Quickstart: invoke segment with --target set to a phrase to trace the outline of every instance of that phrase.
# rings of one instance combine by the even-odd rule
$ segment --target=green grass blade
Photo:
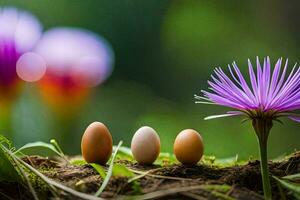
[[[99,196],[103,191],[107,185],[112,175],[112,172],[115,158],[119,149],[121,146],[123,142],[121,141],[120,141],[117,147],[116,147],[111,159],[110,164],[108,169],[107,174],[101,186],[97,192],[96,191],[95,196]]]
[[[65,156],[65,155],[60,147],[58,143],[55,139],[51,139],[50,142],[63,157]]]
[[[300,200],[300,198],[297,197],[300,197],[300,184],[293,183],[289,181],[282,180],[276,177],[273,178],[278,181],[281,185],[292,192],[296,199],[297,198],[299,200]]]
[[[23,146],[16,151],[14,153],[16,154],[25,150],[26,150],[39,147],[44,148],[45,148],[52,151],[57,154],[57,155],[62,156],[60,152],[51,144],[39,141],[36,142],[28,143]]]
[[[106,173],[102,166],[98,164],[94,163],[89,164],[94,168],[103,179],[105,179],[106,175]]]
[[[292,180],[300,180],[300,173],[296,174],[290,175],[283,177],[282,176],[283,179]]]
[[[119,149],[119,152],[121,152],[127,155],[132,157],[133,156],[130,148],[123,146],[122,145]],[[112,147],[114,148],[114,150],[118,147],[116,146]]]
[[[87,200],[103,200],[102,198],[96,197],[92,195],[86,194],[72,189],[51,179],[47,177],[37,170],[30,165],[25,162],[21,159],[13,154],[10,155],[15,157],[14,158],[18,160],[21,164],[44,181],[46,183],[53,189],[57,188],[66,192],[76,197]]]

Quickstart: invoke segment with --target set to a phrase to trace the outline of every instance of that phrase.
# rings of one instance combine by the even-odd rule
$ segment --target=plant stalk
[[[254,119],[252,120],[252,124],[256,133],[258,139],[260,155],[260,164],[261,170],[262,180],[264,195],[265,200],[270,200],[272,199],[271,188],[270,182],[268,165],[267,148],[267,144],[268,136],[273,124],[272,119],[268,119],[258,118],[259,119]]]

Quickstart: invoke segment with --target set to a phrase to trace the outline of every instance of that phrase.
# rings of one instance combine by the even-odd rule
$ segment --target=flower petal
[[[271,63],[269,57],[264,58],[262,63],[257,56],[256,61],[256,73],[249,59],[248,61],[248,68],[250,79],[250,84],[247,83],[247,79],[243,75],[235,62],[230,66],[228,68],[231,76],[226,75],[220,67],[214,69],[214,75],[212,75],[212,81],[208,81],[209,86],[209,91],[202,91],[204,98],[195,98],[201,101],[197,102],[198,103],[212,102],[216,104],[232,108],[241,111],[236,113],[230,113],[212,116],[205,118],[208,119],[238,115],[247,115],[250,117],[255,117],[261,112],[265,113],[270,112],[271,115],[275,114],[274,119],[281,116],[289,117],[296,121],[300,121],[300,116],[288,115],[280,115],[283,113],[291,112],[300,109],[300,68],[296,63],[287,76],[287,73],[288,60],[286,60],[283,69],[281,65],[283,64],[282,58],[278,59],[273,70],[271,70]]]
[[[288,118],[292,120],[300,123],[300,116],[289,116]]]
[[[243,115],[243,113],[239,111],[230,111],[226,114],[215,115],[209,116],[204,118],[204,120],[216,119],[217,118],[229,117],[234,116]]]

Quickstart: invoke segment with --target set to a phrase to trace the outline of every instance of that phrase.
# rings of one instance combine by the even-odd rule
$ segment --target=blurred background
[[[214,67],[218,66],[225,67],[235,61],[243,72],[247,73],[247,58],[270,56],[273,64],[280,57],[289,58],[290,66],[299,61],[299,37],[300,32],[297,6],[277,0],[251,1],[208,1],[192,0],[184,1],[154,0],[150,1],[130,0],[97,0],[81,1],[59,0],[1,0],[0,8],[15,7],[20,12],[24,11],[36,18],[40,25],[38,39],[31,47],[16,55],[17,59],[27,51],[39,53],[48,59],[44,61],[34,54],[35,63],[29,66],[40,63],[38,72],[33,71],[36,77],[26,75],[26,64],[22,65],[15,81],[9,82],[1,81],[0,97],[0,127],[1,133],[12,139],[18,147],[28,142],[39,141],[47,142],[52,138],[56,138],[67,154],[80,154],[80,141],[85,128],[93,121],[103,122],[109,127],[115,144],[122,139],[128,147],[132,136],[140,126],[147,125],[157,130],[161,138],[162,151],[172,152],[173,140],[182,129],[191,128],[198,130],[204,138],[206,155],[215,155],[219,158],[231,157],[237,154],[243,159],[258,155],[255,135],[250,123],[241,123],[241,118],[229,118],[204,121],[205,116],[222,113],[228,109],[214,106],[194,104],[194,94],[200,94],[200,89],[207,89],[207,82]],[[284,125],[275,124],[270,136],[269,145],[270,158],[274,158],[292,152],[300,146],[299,124],[284,119]],[[0,39],[0,66],[8,63],[5,51],[7,44]],[[97,72],[81,66],[87,63],[91,66],[101,66]],[[0,11],[0,30],[9,22],[5,18],[1,20]],[[5,70],[1,70],[1,77],[8,77]],[[26,33],[21,30],[18,34],[25,38]],[[101,76],[101,80],[96,77],[98,71]],[[17,65],[16,61],[9,61],[13,65]]]

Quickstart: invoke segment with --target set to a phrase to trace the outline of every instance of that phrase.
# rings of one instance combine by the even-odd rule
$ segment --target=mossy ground
[[[112,176],[106,188],[100,197],[110,199],[122,199],[126,198],[147,199],[237,199],[258,200],[263,199],[262,190],[259,161],[255,160],[247,162],[243,164],[233,163],[229,166],[224,167],[211,161],[202,162],[195,166],[185,166],[171,161],[166,158],[162,159],[160,164],[149,166],[142,166],[130,159],[119,156],[115,163],[120,167]],[[90,165],[85,163],[79,158],[71,159],[72,164],[69,164],[59,159],[52,159],[36,156],[29,156],[22,159],[48,177],[67,186],[84,193],[94,194],[102,183],[103,179],[95,169]],[[284,160],[269,163],[270,172],[272,176],[281,177],[293,174],[300,172],[300,153],[296,152]],[[31,199],[31,195],[24,185],[13,183],[6,183],[2,182],[0,185],[0,199]],[[42,182],[34,179],[38,177],[30,177],[42,199],[50,198],[52,194]],[[272,190],[274,199],[280,199],[281,197],[278,184],[275,179],[271,178]],[[71,196],[63,192],[58,198],[65,199],[77,199],[77,197]],[[284,188],[283,191],[287,199],[294,199]],[[102,166],[105,169],[109,166]]]

